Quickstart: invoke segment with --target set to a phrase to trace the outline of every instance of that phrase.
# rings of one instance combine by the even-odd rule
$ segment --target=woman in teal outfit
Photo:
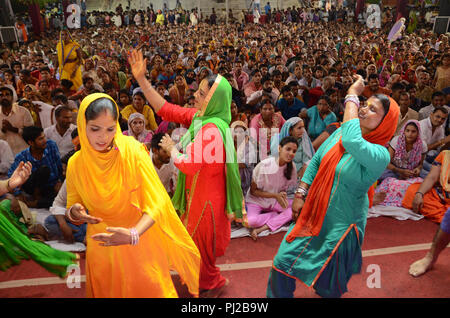
[[[364,86],[362,77],[358,76],[358,79],[349,89],[345,104],[344,123],[322,145],[313,157],[305,172],[295,196],[292,208],[295,225],[291,225],[274,259],[267,289],[267,297],[292,297],[295,290],[295,281],[299,280],[316,291],[321,297],[340,297],[347,289],[347,284],[352,275],[360,272],[362,261],[361,247],[364,235],[369,202],[373,194],[372,185],[382,173],[390,161],[389,153],[384,146],[392,137],[395,132],[399,109],[395,101],[384,95],[375,95],[367,101],[367,106],[359,107],[358,95],[362,93]]]

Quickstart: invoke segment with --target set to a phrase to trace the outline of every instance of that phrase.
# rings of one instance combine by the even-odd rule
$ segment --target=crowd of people
[[[230,136],[219,128],[228,155],[227,143],[231,140],[237,157],[243,215],[233,219],[240,225],[248,227],[254,240],[264,230],[275,231],[295,220],[292,215],[294,199],[302,180],[311,178],[311,172],[304,174],[317,153],[322,153],[331,136],[344,125],[345,98],[358,75],[363,79],[363,86],[356,102],[370,109],[374,96],[385,95],[398,104],[400,112],[393,138],[382,144],[390,153],[390,162],[379,178],[372,204],[408,208],[437,223],[448,224],[438,238],[447,240],[450,201],[448,193],[448,147],[450,143],[450,46],[448,34],[437,35],[422,27],[409,34],[405,29],[400,39],[391,42],[386,37],[396,18],[388,9],[383,14],[383,29],[370,29],[355,19],[352,10],[335,10],[324,19],[323,11],[297,9],[267,11],[263,24],[248,18],[245,11],[235,18],[230,14],[228,24],[214,13],[204,18],[181,9],[131,12],[118,7],[115,13],[95,12],[82,19],[81,29],[65,30],[56,13],[42,37],[22,36],[20,45],[3,46],[0,53],[0,115],[1,179],[8,179],[23,162],[32,163],[32,172],[27,181],[6,198],[15,204],[17,200],[32,208],[48,208],[52,215],[47,218],[44,227],[30,232],[41,240],[62,239],[68,242],[86,242],[86,224],[78,224],[67,217],[68,188],[65,179],[69,159],[81,149],[77,115],[87,97],[97,93],[106,94],[118,107],[117,119],[122,133],[145,145],[154,167],[169,197],[179,198],[181,183],[208,187],[215,177],[229,181],[232,167],[228,166],[228,176],[211,170],[192,178],[200,168],[188,165],[181,157],[194,148],[186,148],[185,133],[192,134],[197,104],[206,99],[210,106],[202,110],[202,117],[215,106],[204,93],[217,89],[212,81],[207,89],[202,84],[213,77],[224,86],[223,78],[232,87],[228,105],[230,114],[213,114],[226,121],[229,115]],[[212,290],[227,284],[217,271],[214,260],[204,263],[203,256],[214,257],[207,248],[203,251],[189,224],[187,229],[200,251],[204,290]],[[145,80],[136,77],[136,68],[131,61],[132,52],[141,51],[145,64]],[[428,255],[429,262],[422,261],[411,270],[415,276],[425,273],[436,259]],[[212,209],[224,210],[228,203],[211,194],[216,200],[209,203]],[[184,207],[175,205],[183,220],[188,220]],[[225,252],[226,242],[216,242],[221,254]],[[193,202],[201,211],[204,206],[200,199]],[[226,216],[218,225],[229,226]],[[207,283],[217,279],[214,286]]]

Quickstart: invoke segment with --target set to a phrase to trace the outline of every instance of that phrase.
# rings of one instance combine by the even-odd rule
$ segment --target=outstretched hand
[[[18,166],[15,170],[14,172],[11,176],[9,180],[9,184],[10,188],[14,189],[21,186],[21,185],[25,183],[31,174],[32,166],[33,165],[29,162],[23,163],[25,162],[20,162]]]
[[[130,63],[132,73],[135,79],[137,80],[141,78],[145,78],[145,77],[147,70],[147,61],[146,57],[144,60],[143,55],[141,50],[133,50],[129,56],[128,59],[129,65]]]
[[[126,245],[131,244],[131,234],[129,229],[118,227],[109,227],[105,230],[111,233],[99,233],[92,236],[93,240],[101,242],[100,246],[111,246]]]

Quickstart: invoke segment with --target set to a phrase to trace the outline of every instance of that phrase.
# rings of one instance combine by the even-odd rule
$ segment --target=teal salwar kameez
[[[295,281],[298,280],[315,289],[317,293],[323,297],[340,297],[347,289],[347,284],[352,275],[361,271],[362,253],[361,248],[363,241],[369,204],[368,191],[387,166],[390,160],[389,151],[381,145],[371,143],[363,139],[358,118],[346,122],[327,139],[314,155],[301,181],[311,185],[315,177],[322,159],[325,155],[341,138],[345,151],[336,168],[329,203],[323,223],[318,236],[296,237],[290,244],[286,239],[294,227],[292,223],[275,256],[267,288],[267,297],[292,297],[295,289]]]

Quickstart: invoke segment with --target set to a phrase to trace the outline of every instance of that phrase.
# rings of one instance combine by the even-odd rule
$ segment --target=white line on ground
[[[47,277],[45,278],[38,278],[18,280],[13,280],[0,283],[0,289],[16,288],[20,287],[37,286],[45,285],[66,284],[66,279],[55,277]],[[366,257],[393,254],[423,250],[427,250],[431,247],[431,243],[408,245],[394,247],[366,250],[362,252],[362,256]],[[224,264],[216,265],[223,271],[230,271],[251,269],[271,267],[272,265],[272,260],[266,260],[264,261],[247,262],[228,264]],[[80,280],[82,283],[86,281],[85,275],[81,275]],[[177,273],[172,271],[171,273],[174,275]],[[446,247],[450,247],[450,243],[449,245]]]

